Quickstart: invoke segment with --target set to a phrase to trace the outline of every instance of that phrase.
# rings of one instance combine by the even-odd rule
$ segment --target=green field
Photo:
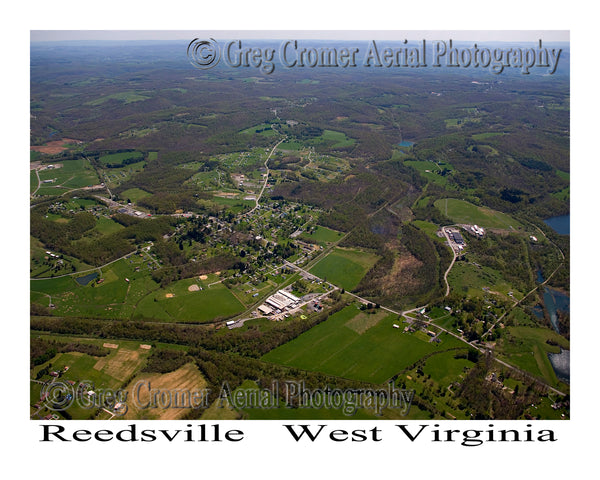
[[[431,379],[440,384],[446,388],[451,382],[455,381],[464,370],[473,366],[473,363],[465,358],[454,359],[454,357],[458,352],[453,350],[431,356],[426,362],[424,369],[423,369],[425,373],[431,375]]]
[[[148,192],[139,188],[131,188],[120,193],[119,197],[125,200],[130,199],[133,203],[137,203],[141,199],[142,199],[152,195]]]
[[[101,216],[97,220],[94,230],[102,234],[110,234],[124,229],[124,227],[120,224],[107,217]]]
[[[51,295],[52,301],[55,306],[54,312],[59,315],[72,316],[90,316],[104,318],[128,318],[132,315],[136,303],[157,286],[150,277],[147,257],[132,256],[128,259],[123,259],[95,271],[100,272],[99,278],[104,278],[103,282],[98,284],[90,283],[84,286],[80,285],[75,281],[76,277],[84,276],[90,272],[58,278],[43,280],[32,280],[30,285],[32,300],[37,299],[39,303],[45,304],[42,297],[49,298],[45,295]]]
[[[452,337],[441,335],[441,344],[430,343],[391,326],[395,323],[402,325],[397,316],[383,311],[370,315],[359,310],[356,305],[350,305],[315,327],[288,343],[279,347],[263,356],[263,360],[284,365],[367,382],[382,383],[413,363],[427,353],[459,346],[460,342]]]
[[[434,204],[442,213],[457,223],[466,224],[475,224],[484,228],[492,228],[514,230],[524,228],[522,224],[510,216],[486,207],[479,207],[463,200],[449,198],[436,200]]]
[[[328,243],[333,243],[341,239],[344,234],[340,232],[320,226],[317,226],[313,232],[309,233],[304,232],[300,237],[300,239],[310,240],[324,246]]]
[[[517,327],[508,327],[502,339],[499,350],[501,358],[543,379],[552,385],[557,386],[559,382],[553,369],[547,354],[560,352],[560,348],[569,349],[569,341],[552,330],[544,328],[535,328],[521,326]],[[551,345],[546,342],[550,341],[558,345]]]
[[[279,150],[283,150],[281,151],[287,150],[296,151],[300,150],[305,146],[299,142],[295,141],[288,141],[280,144],[277,148]]]
[[[505,133],[503,132],[486,132],[488,133],[484,133],[476,134],[472,135],[472,138],[477,141],[483,141],[499,136],[505,135]]]
[[[40,180],[52,180],[52,182],[42,183],[38,194],[56,194],[63,193],[68,189],[75,189],[99,183],[98,177],[89,163],[86,159],[78,159],[76,160],[65,160],[61,161],[62,167],[44,170],[39,172]],[[62,193],[60,188],[55,188],[58,186],[65,188]]]
[[[336,285],[348,290],[354,289],[372,266],[376,263],[379,258],[376,254],[354,250],[336,247],[332,252],[310,269],[310,273]]]
[[[269,137],[278,135],[278,133],[271,128],[271,124],[264,123],[241,131],[240,133],[248,135],[258,134],[262,136]]]
[[[146,296],[138,304],[133,318],[143,318],[161,321],[171,321],[195,323],[202,323],[227,318],[242,312],[245,307],[222,283],[210,286],[205,285],[201,291],[189,291],[188,287],[194,283],[202,287],[203,283],[196,279],[186,279],[174,283],[163,289],[158,290]]]
[[[477,296],[481,297],[486,293],[482,288],[486,288],[504,295],[508,299],[507,293],[512,291],[515,299],[520,299],[523,295],[512,287],[501,275],[498,271],[486,266],[476,266],[471,263],[461,262],[456,262],[447,277],[452,289],[460,294],[465,293],[470,297]]]
[[[342,148],[354,145],[355,142],[356,141],[346,136],[343,132],[334,131],[330,130],[324,130],[321,136],[322,139],[329,142],[336,142],[330,148]]]
[[[143,153],[138,151],[133,151],[129,152],[123,152],[105,155],[101,156],[98,160],[103,164],[117,164],[121,163],[126,160],[137,160],[141,161],[143,158]]]
[[[453,171],[454,169],[451,164],[442,162],[438,163],[431,161],[426,161],[408,160],[403,163],[417,170],[422,177],[439,185],[448,185],[447,175],[452,174],[447,171],[446,175],[442,175],[439,173],[446,170]]]
[[[436,232],[439,231],[440,227],[430,222],[418,220],[414,220],[412,223],[425,233],[431,238],[436,241],[444,243],[445,241],[445,237],[439,237]]]
[[[150,96],[144,95],[134,91],[127,91],[108,95],[102,96],[94,100],[85,103],[85,105],[96,106],[102,105],[102,104],[111,100],[114,100],[126,103],[127,104],[145,100],[151,98]]]
[[[34,170],[31,170],[30,173],[30,193],[32,193],[37,189],[38,185],[38,181],[36,173]]]
[[[568,201],[570,197],[570,187],[565,187],[565,188],[557,192],[552,193],[551,195],[556,198],[563,201]]]
[[[255,201],[251,200],[243,200],[243,198],[232,198],[216,196],[213,196],[212,199],[213,202],[219,205],[227,206],[234,213],[239,213],[246,207],[252,207],[256,205]]]

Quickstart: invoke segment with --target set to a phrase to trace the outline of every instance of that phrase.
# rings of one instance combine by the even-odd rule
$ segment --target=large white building
[[[266,299],[265,304],[266,304],[276,310],[282,311],[287,308],[295,304],[301,300],[292,294],[284,290],[279,290],[279,291]]]

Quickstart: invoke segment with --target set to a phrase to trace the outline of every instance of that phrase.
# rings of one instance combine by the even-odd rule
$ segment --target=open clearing
[[[448,276],[448,280],[452,290],[460,294],[466,293],[468,295],[474,297],[483,297],[486,293],[485,288],[499,293],[505,296],[505,300],[511,300],[507,293],[512,291],[515,299],[522,299],[522,294],[511,286],[501,275],[498,271],[486,266],[477,266],[471,263],[461,262],[456,262],[453,267]]]
[[[448,181],[446,176],[454,169],[451,164],[442,162],[438,163],[431,161],[426,161],[408,160],[403,163],[417,170],[422,177],[439,185],[447,185]],[[441,175],[442,172],[446,172],[446,175]]]
[[[337,241],[341,239],[344,234],[341,232],[337,231],[321,226],[317,226],[313,232],[309,233],[304,232],[300,237],[301,240],[307,240],[315,242],[324,245],[328,243],[332,243]]]

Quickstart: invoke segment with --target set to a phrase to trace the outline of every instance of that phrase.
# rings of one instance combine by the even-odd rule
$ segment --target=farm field
[[[348,306],[325,321],[286,344],[279,347],[263,356],[263,360],[303,369],[317,371],[346,378],[376,383],[382,383],[413,363],[424,355],[432,352],[462,345],[460,341],[448,336],[441,335],[441,344],[430,343],[391,326],[398,321],[396,316],[382,311],[375,314],[372,320],[368,314],[361,311],[354,304]]]
[[[181,391],[201,394],[207,388],[208,384],[194,363],[189,363],[173,371],[166,374],[142,372],[133,378],[126,389],[128,401],[128,410],[122,419],[129,420],[174,420],[179,419],[192,411],[192,408],[182,408],[188,405],[184,396],[177,398],[174,392],[171,398],[171,408],[164,408],[169,405],[151,404],[150,388],[154,391],[158,390],[172,392]],[[199,395],[197,402],[202,402]],[[197,400],[190,397],[190,402]],[[196,407],[204,406],[201,404]]]
[[[361,251],[336,247],[332,252],[310,269],[310,273],[315,275],[345,289],[350,290],[354,289],[367,272],[377,261],[379,257],[375,254]]]
[[[522,224],[508,215],[491,209],[486,207],[479,207],[463,200],[450,198],[437,200],[433,203],[442,213],[450,218],[457,223],[474,224],[484,228],[492,228],[513,230],[524,229]]]

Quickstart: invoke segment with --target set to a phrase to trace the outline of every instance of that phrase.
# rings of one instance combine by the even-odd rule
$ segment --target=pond
[[[555,331],[559,334],[558,317],[558,311],[569,313],[570,309],[570,297],[561,291],[544,286],[544,289],[542,293],[544,307],[547,311],[549,315],[551,323]],[[543,283],[544,279],[541,270],[537,270],[537,283]],[[534,314],[540,318],[540,310],[535,307],[533,308]]]
[[[543,221],[549,226],[557,233],[563,235],[570,235],[570,214],[568,215],[559,216],[548,218]]]
[[[549,353],[548,357],[557,376],[561,380],[568,384],[570,381],[570,350],[565,350],[561,348],[560,354]]]
[[[399,143],[398,142],[398,146],[405,147],[411,147],[415,144],[413,143],[415,142],[403,141]]]
[[[99,274],[98,272],[94,272],[89,274],[82,277],[75,278],[76,282],[81,285],[84,286],[88,284],[100,275]]]

